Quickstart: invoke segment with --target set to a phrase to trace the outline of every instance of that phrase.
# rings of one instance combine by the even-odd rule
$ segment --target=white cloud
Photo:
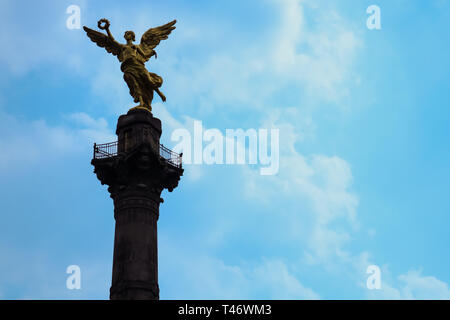
[[[450,299],[450,292],[448,284],[432,276],[422,276],[420,271],[415,270],[411,270],[405,274],[399,276],[398,279],[405,284],[404,285],[401,290],[404,298],[409,299]]]
[[[95,73],[90,80],[92,91],[96,96],[102,99],[110,112],[119,113],[125,112],[136,105],[133,101],[133,99],[129,94],[127,85],[123,79],[123,75],[120,69],[120,64],[116,57],[106,53],[106,50],[100,61],[96,61]],[[101,48],[95,48],[93,49],[104,50]]]
[[[262,286],[262,291],[267,293],[266,299],[320,299],[319,295],[311,289],[304,286],[294,275],[290,273],[285,263],[279,260],[267,260],[261,265],[257,267],[253,270],[252,278],[254,284],[257,284],[256,287]]]
[[[221,260],[199,252],[190,250],[186,251],[174,246],[168,239],[160,239],[161,248],[160,267],[160,283],[162,299],[203,299],[308,299],[320,299],[319,295],[301,283],[297,277],[292,274],[285,262],[277,259],[265,259],[249,266],[248,261],[241,264],[228,264]]]
[[[31,70],[38,67],[43,63],[50,65],[56,64],[73,72],[83,71],[82,58],[75,50],[80,39],[77,35],[80,30],[70,30],[66,28],[65,20],[69,17],[63,4],[57,4],[47,1],[37,3],[31,2],[24,4],[9,0],[3,0],[0,15],[1,26],[0,31],[0,42],[9,44],[4,46],[0,52],[0,66],[15,76],[22,76]],[[76,2],[83,8],[86,1],[80,0]]]
[[[284,78],[288,81],[299,81],[317,95],[318,93],[327,100],[339,100],[341,94],[346,94],[346,81],[352,72],[351,65],[361,41],[355,32],[348,27],[338,13],[328,8],[316,8],[309,11],[309,13],[314,13],[313,19],[320,20],[317,30],[312,31],[310,26],[304,22],[304,7],[310,5],[307,1],[290,0],[288,1],[278,1],[281,13],[281,27],[278,32],[277,42],[274,43],[271,62],[280,78]]]
[[[13,116],[0,111],[0,150],[4,150],[0,156],[0,171],[8,171],[17,168],[23,168],[39,162],[44,159],[54,159],[85,150],[92,147],[93,142],[98,141],[107,142],[112,141],[116,138],[109,129],[105,120],[101,118],[97,120],[84,113],[76,113],[63,117],[74,122],[77,126],[65,125],[50,126],[45,120],[36,120],[30,121],[19,119]]]
[[[41,251],[35,251],[31,252],[17,248],[2,245],[0,248],[0,259],[2,262],[0,266],[0,295],[12,299],[108,299],[108,289],[110,285],[110,274],[104,270],[111,270],[111,263],[102,261],[75,261],[81,268],[81,290],[70,290],[66,288],[66,280],[69,275],[65,273],[68,265],[63,264],[60,259],[56,259]],[[17,292],[17,288],[22,289]]]
[[[382,283],[381,290],[370,290],[367,294],[368,298],[373,299],[377,299],[418,300],[436,300],[443,299],[447,300],[450,299],[450,290],[448,284],[441,280],[440,280],[433,276],[423,276],[421,270],[411,270],[406,273],[398,276],[396,280],[389,279],[387,280],[382,279]],[[386,274],[388,271],[384,268],[382,275]]]
[[[285,219],[284,226],[285,234],[298,244],[299,254],[304,253],[303,263],[319,266],[330,272],[339,274],[358,284],[370,299],[449,299],[450,293],[447,283],[432,276],[422,276],[420,271],[410,271],[399,276],[397,281],[391,278],[388,268],[384,265],[382,273],[382,290],[367,290],[365,283],[368,276],[365,272],[368,265],[372,265],[369,252],[356,253],[346,248],[359,226],[357,217],[358,197],[352,190],[353,178],[350,165],[338,156],[315,155],[305,156],[296,151],[295,144],[301,141],[302,127],[291,127],[283,113],[277,110],[265,125],[286,128],[280,132],[283,145],[281,149],[279,174],[274,176],[260,176],[253,170],[244,167],[244,178],[247,196],[257,199],[269,207],[272,203],[276,208],[282,200],[286,206],[290,201],[298,206],[289,213],[280,214],[275,208],[278,220]],[[295,232],[288,232],[293,227],[305,225],[307,227],[299,227],[297,233],[305,236],[295,236]],[[370,234],[374,237],[376,230],[370,229]]]
[[[207,37],[197,39],[199,46],[207,48],[208,55],[186,56],[175,55],[181,48],[176,48],[166,53],[168,62],[164,67],[164,78],[169,79],[166,88],[176,96],[168,97],[176,100],[174,106],[185,106],[194,100],[195,108],[204,114],[211,112],[217,107],[225,105],[229,108],[256,108],[261,109],[270,108],[271,99],[288,87],[290,95],[295,91],[308,96],[303,96],[296,103],[308,104],[309,100],[339,103],[348,94],[348,90],[355,77],[353,68],[353,64],[362,41],[356,32],[334,11],[326,6],[310,10],[314,19],[321,20],[314,29],[305,24],[303,10],[310,2],[296,1],[275,1],[270,3],[279,19],[264,35],[247,39],[241,37],[236,29],[225,29],[229,34],[222,35],[223,45],[213,46],[214,40]],[[212,22],[206,21],[203,29],[220,28]],[[202,24],[196,21],[191,23]]]
[[[308,88],[310,94],[327,101],[338,101],[347,94],[349,80],[354,73],[352,65],[362,41],[354,30],[340,17],[338,13],[322,4],[315,8],[311,8],[311,2],[295,0],[274,1],[279,5],[281,15],[280,19],[281,23],[269,60],[279,78],[291,83],[298,83],[298,86]],[[310,24],[305,23],[304,10],[307,6],[309,10],[310,18],[316,22],[315,30]]]
[[[67,118],[73,121],[77,126],[76,131],[79,136],[83,138],[91,144],[95,142],[101,143],[110,142],[117,140],[117,136],[112,132],[107,122],[104,118],[95,119],[83,112],[78,112],[67,115]]]
[[[353,178],[349,163],[337,156],[328,156],[321,154],[316,154],[305,156],[296,151],[295,143],[302,142],[303,128],[299,126],[293,127],[291,123],[286,121],[282,111],[276,110],[277,117],[271,116],[270,121],[265,121],[265,126],[280,128],[280,140],[281,149],[279,174],[272,176],[260,176],[256,171],[246,167],[243,171],[243,181],[245,181],[246,195],[252,198],[256,198],[268,205],[274,201],[276,206],[280,201],[293,202],[297,207],[298,212],[293,212],[285,217],[285,225],[296,225],[308,223],[308,228],[299,230],[298,233],[307,233],[305,237],[296,238],[299,243],[299,248],[306,248],[306,261],[310,263],[328,263],[334,259],[343,260],[348,254],[344,249],[345,244],[351,239],[350,232],[358,227],[356,216],[358,199],[351,189]],[[336,223],[340,223],[342,227],[336,229]],[[287,110],[288,115],[292,116],[291,112]]]

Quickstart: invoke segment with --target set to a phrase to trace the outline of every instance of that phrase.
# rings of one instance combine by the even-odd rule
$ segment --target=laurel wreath
[[[107,19],[100,19],[98,22],[98,27],[99,29],[104,30],[109,29],[110,23]],[[102,24],[103,22],[103,26]]]

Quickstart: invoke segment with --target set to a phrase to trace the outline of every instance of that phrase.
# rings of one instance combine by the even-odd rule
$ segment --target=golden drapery
[[[163,80],[160,76],[154,73],[149,72],[145,67],[144,63],[136,58],[132,57],[124,61],[121,65],[121,70],[124,74],[123,77],[129,88],[130,95],[134,98],[134,102],[139,103],[142,96],[142,101],[145,106],[151,107],[151,103],[153,98],[153,91],[157,88],[161,87]]]

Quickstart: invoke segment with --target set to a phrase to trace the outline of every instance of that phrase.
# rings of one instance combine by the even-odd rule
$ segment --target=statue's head
[[[129,41],[127,40],[135,41],[135,35],[133,31],[126,31],[124,35],[125,40]]]

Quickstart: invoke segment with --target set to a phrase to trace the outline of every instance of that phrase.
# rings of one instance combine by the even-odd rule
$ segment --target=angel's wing
[[[150,55],[153,49],[159,44],[161,40],[167,39],[172,30],[176,28],[175,26],[176,20],[172,21],[159,27],[151,28],[144,33],[141,39],[140,46],[146,55],[145,60],[147,62],[150,57]]]
[[[118,57],[121,51],[121,49],[122,45],[116,41],[110,38],[106,35],[102,33],[83,26],[83,28],[87,34],[90,39],[100,47],[102,47],[106,49],[106,51]]]

